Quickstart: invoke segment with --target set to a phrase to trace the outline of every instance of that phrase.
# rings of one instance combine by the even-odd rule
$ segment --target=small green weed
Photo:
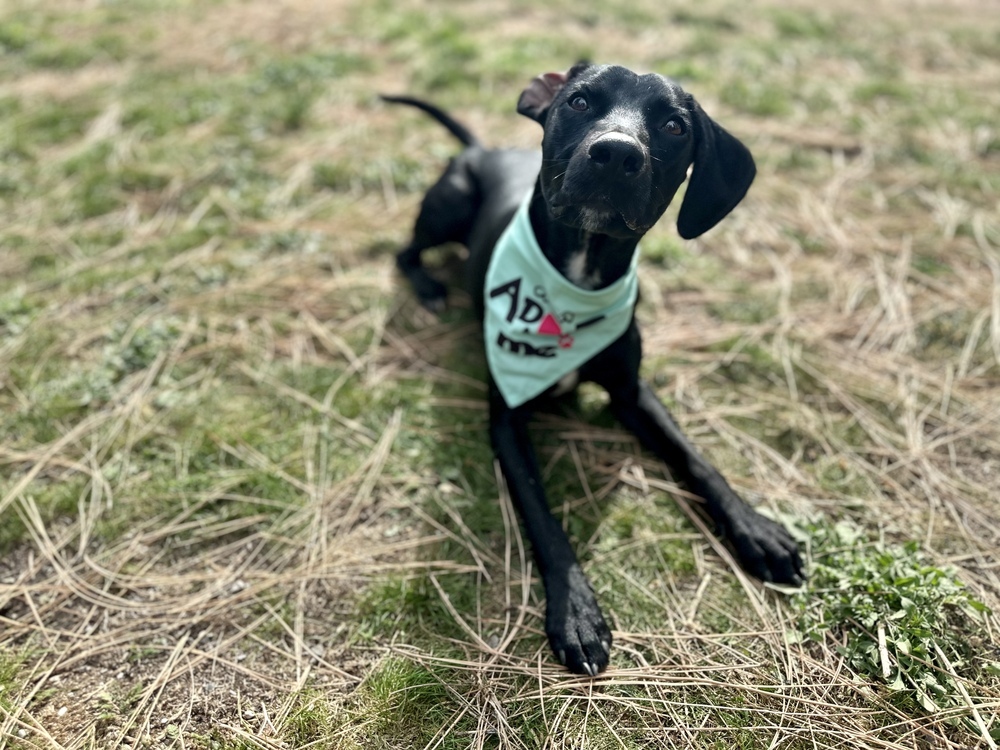
[[[989,610],[969,593],[952,568],[931,563],[915,541],[901,546],[866,542],[861,532],[847,523],[810,525],[807,530],[814,548],[808,589],[793,596],[792,605],[799,613],[798,629],[789,635],[795,641],[833,641],[844,644],[835,648],[860,677],[883,683],[895,694],[893,702],[915,709],[913,702],[932,713],[947,709],[961,709],[970,705],[966,684],[972,685],[981,673],[1000,672],[1000,664],[989,662],[974,648],[981,618]]]
[[[106,690],[99,693],[94,704],[94,709],[98,719],[98,724],[102,729],[128,715],[141,698],[144,687],[140,681],[128,687],[122,685],[114,684]]]
[[[25,655],[5,650],[0,650],[0,709],[8,710],[12,707],[14,696],[21,685],[20,674]]]

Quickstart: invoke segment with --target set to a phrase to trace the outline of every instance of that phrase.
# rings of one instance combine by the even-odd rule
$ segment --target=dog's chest
[[[600,283],[600,273],[596,270],[589,274],[586,269],[587,261],[587,255],[586,250],[579,250],[571,255],[564,271],[568,279],[575,285],[586,290],[594,290]],[[573,391],[580,383],[580,369],[575,369],[565,374],[552,388],[551,395],[557,397],[564,395]]]
[[[563,376],[551,389],[551,396],[558,397],[564,395],[573,391],[580,384],[580,373],[579,369],[574,369]]]
[[[596,269],[589,273],[587,271],[587,253],[585,249],[581,249],[571,254],[564,269],[565,275],[573,284],[582,289],[587,290],[591,290],[595,289],[600,285],[601,279],[600,272]]]

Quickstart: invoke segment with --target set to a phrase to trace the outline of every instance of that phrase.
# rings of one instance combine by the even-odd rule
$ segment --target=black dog
[[[428,111],[466,146],[425,196],[410,244],[396,256],[399,269],[409,278],[422,304],[433,311],[443,308],[447,289],[424,270],[421,251],[451,241],[469,248],[468,279],[477,314],[483,319],[490,366],[489,408],[491,441],[532,546],[547,596],[546,631],[554,654],[573,672],[596,675],[608,665],[612,635],[562,526],[550,513],[527,426],[538,396],[557,394],[583,381],[596,382],[608,391],[612,412],[697,495],[746,570],[767,582],[800,583],[804,572],[796,544],[783,528],[750,508],[687,440],[649,386],[639,378],[641,340],[634,318],[634,263],[638,240],[660,217],[693,166],[677,225],[681,237],[694,238],[714,226],[741,201],[756,174],[753,159],[743,144],[708,117],[696,101],[673,82],[656,74],[640,75],[621,67],[578,64],[566,73],[547,73],[535,79],[519,98],[518,111],[544,126],[542,153],[484,149],[468,130],[436,107],[409,97],[384,97]],[[507,230],[535,250],[493,250],[517,241],[501,237],[510,223],[520,227]],[[524,256],[512,270],[505,267],[511,254]],[[577,357],[560,364],[563,355]]]

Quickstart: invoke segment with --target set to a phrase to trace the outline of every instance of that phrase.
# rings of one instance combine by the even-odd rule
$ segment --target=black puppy
[[[490,373],[489,396],[491,442],[530,541],[546,593],[546,632],[555,655],[573,672],[596,675],[608,665],[611,633],[561,524],[550,513],[527,428],[537,398],[567,391],[581,381],[594,381],[607,390],[614,415],[698,497],[748,573],[767,581],[798,584],[804,572],[796,544],[783,528],[750,508],[687,440],[649,386],[640,379],[641,340],[633,317],[636,295],[635,265],[637,241],[655,224],[692,168],[677,224],[681,237],[694,238],[714,226],[741,201],[756,174],[753,159],[743,144],[708,117],[696,101],[673,82],[656,74],[640,75],[625,68],[580,63],[565,73],[547,73],[535,79],[519,98],[518,111],[543,125],[542,153],[484,149],[465,127],[434,106],[409,97],[384,97],[428,111],[466,146],[425,196],[410,244],[396,256],[399,269],[409,278],[421,302],[432,311],[443,307],[447,290],[422,267],[421,251],[450,241],[469,248],[468,282],[477,313],[483,321]]]

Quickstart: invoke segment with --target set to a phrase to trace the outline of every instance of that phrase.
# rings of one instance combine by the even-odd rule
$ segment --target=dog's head
[[[674,82],[657,74],[640,75],[620,66],[602,66],[580,63],[565,73],[547,73],[537,77],[521,95],[517,111],[543,124],[543,162],[540,178],[543,195],[553,217],[570,226],[622,238],[641,236],[660,218],[693,164],[690,182],[681,207],[677,224],[680,235],[687,239],[699,236],[724,218],[745,195],[756,173],[753,159],[746,147],[709,117],[691,95]]]

